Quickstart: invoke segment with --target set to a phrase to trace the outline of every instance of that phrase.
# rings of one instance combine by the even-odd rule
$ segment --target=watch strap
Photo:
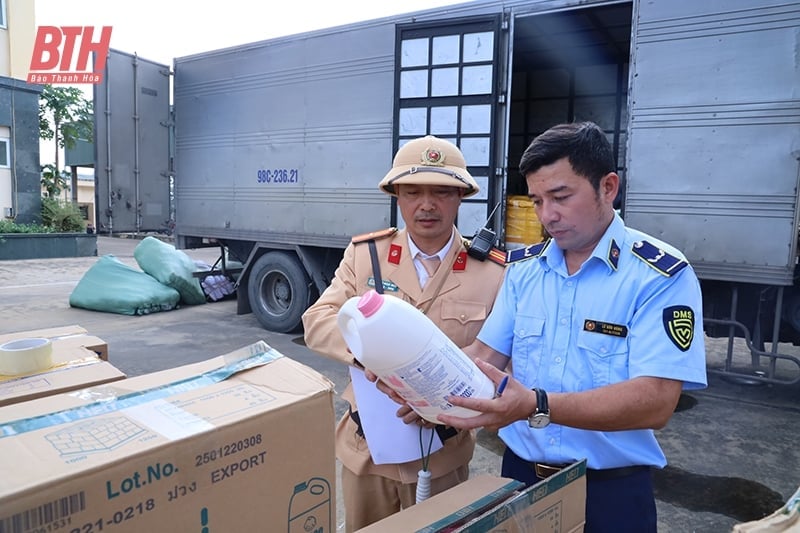
[[[549,406],[547,394],[545,390],[541,388],[535,388],[533,389],[536,394],[537,402],[537,406],[534,414],[544,414],[549,415]]]

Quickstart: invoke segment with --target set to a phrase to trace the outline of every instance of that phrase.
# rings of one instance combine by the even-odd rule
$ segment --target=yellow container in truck
[[[506,237],[506,243],[512,243],[528,245],[538,243],[544,240],[544,230],[534,210],[532,201],[526,196],[520,195],[508,195],[506,203],[506,223],[505,227]]]

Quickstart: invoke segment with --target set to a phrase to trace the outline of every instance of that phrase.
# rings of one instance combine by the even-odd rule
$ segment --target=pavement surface
[[[735,523],[762,518],[781,506],[800,486],[800,385],[766,384],[711,373],[707,389],[684,394],[671,422],[657,434],[670,466],[654,473],[660,532],[730,532]],[[73,288],[99,257],[0,261],[0,333],[78,324],[109,343],[109,361],[130,377],[203,360],[263,340],[285,355],[318,370],[334,382],[339,393],[348,382],[347,368],[310,352],[303,344],[301,333],[281,334],[263,330],[253,314],[237,315],[235,298],[143,316],[129,316],[70,308],[68,300]],[[498,475],[503,445],[494,434],[482,429],[471,467],[472,474],[488,473]],[[109,254],[138,269],[133,253],[138,239],[98,236],[98,256]],[[725,360],[727,343],[719,339],[706,339],[709,367],[718,368]],[[213,265],[220,251],[216,248],[185,250],[190,257]],[[733,366],[750,363],[750,357],[737,342],[733,348]],[[799,356],[800,348],[780,344],[780,352]],[[340,496],[337,505],[338,529],[343,531],[343,511]],[[789,375],[796,371],[793,365],[779,366],[779,371]],[[337,416],[344,412],[347,405],[336,397]]]

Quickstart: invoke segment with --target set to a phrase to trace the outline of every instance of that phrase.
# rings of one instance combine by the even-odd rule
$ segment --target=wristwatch
[[[537,405],[536,409],[528,418],[528,424],[530,428],[539,429],[546,427],[550,424],[550,413],[546,390],[539,388],[531,389],[536,393],[537,401]]]

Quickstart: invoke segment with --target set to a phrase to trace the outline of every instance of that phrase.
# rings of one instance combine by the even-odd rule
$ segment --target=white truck
[[[800,69],[797,58],[800,3],[796,0],[477,0],[470,2],[252,43],[175,59],[171,67],[112,50],[104,84],[95,89],[98,228],[99,233],[173,230],[178,248],[221,245],[225,256],[243,263],[238,278],[238,313],[253,311],[266,329],[285,333],[299,328],[301,314],[326,287],[352,235],[400,224],[395,203],[375,187],[397,148],[409,139],[431,133],[458,143],[482,192],[462,204],[457,223],[463,235],[472,235],[486,224],[497,234],[496,245],[505,249],[506,198],[527,192],[516,167],[522,152],[533,137],[555,123],[591,119],[607,131],[624,185],[619,207],[628,224],[670,242],[685,252],[702,281],[706,335],[747,340],[753,358],[740,368],[729,354],[723,366],[709,370],[764,382],[800,382],[800,359],[779,352],[778,341],[800,343],[800,294],[796,285],[800,135]]]

